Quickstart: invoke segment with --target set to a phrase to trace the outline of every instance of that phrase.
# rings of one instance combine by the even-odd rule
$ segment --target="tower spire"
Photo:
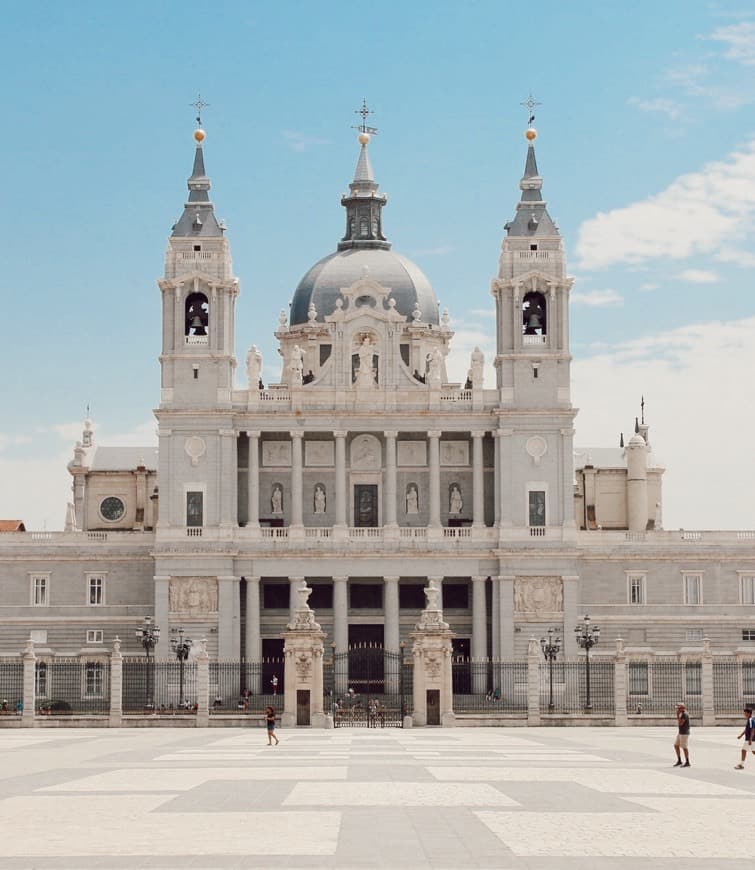
[[[362,117],[362,123],[355,127],[359,132],[357,140],[361,146],[353,180],[349,185],[350,193],[341,197],[341,203],[346,209],[346,233],[338,245],[339,250],[357,248],[390,249],[390,244],[382,233],[382,209],[387,200],[386,195],[379,192],[379,187],[375,179],[368,152],[368,147],[372,136],[377,134],[378,130],[366,124],[367,117],[372,113],[364,99],[361,108],[354,112]]]

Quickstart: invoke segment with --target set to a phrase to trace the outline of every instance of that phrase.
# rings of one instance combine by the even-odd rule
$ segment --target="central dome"
[[[308,323],[308,307],[313,303],[317,313],[317,320],[321,322],[335,311],[337,299],[341,297],[341,290],[366,277],[390,289],[390,297],[396,301],[396,310],[409,320],[416,303],[421,311],[423,323],[439,324],[437,298],[429,280],[413,262],[391,250],[376,248],[349,248],[334,252],[316,263],[299,282],[292,301],[289,322],[291,326]]]

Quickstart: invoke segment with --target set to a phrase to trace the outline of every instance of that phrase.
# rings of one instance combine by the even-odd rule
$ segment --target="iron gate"
[[[399,652],[388,650],[378,645],[361,645],[351,647],[345,652],[334,654],[330,660],[324,663],[324,709],[332,715],[335,727],[403,727],[404,716],[411,714],[412,682],[412,665],[404,662],[403,650]]]

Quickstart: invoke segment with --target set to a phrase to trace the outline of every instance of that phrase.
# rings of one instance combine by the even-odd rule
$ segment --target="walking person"
[[[271,706],[267,706],[265,709],[265,717],[268,740],[268,745],[272,745],[273,739],[276,746],[280,742],[275,734],[275,709]]]
[[[734,768],[740,770],[744,769],[748,748],[755,754],[755,750],[752,745],[753,737],[755,737],[755,719],[753,716],[752,708],[748,707],[744,709],[745,717],[744,730],[738,735],[738,739],[744,738],[741,749],[741,761]]]
[[[674,745],[677,759],[673,767],[690,767],[688,744],[690,729],[690,718],[683,703],[678,703],[676,710],[676,714],[678,726],[678,731]],[[682,762],[681,751],[684,753],[684,762]]]

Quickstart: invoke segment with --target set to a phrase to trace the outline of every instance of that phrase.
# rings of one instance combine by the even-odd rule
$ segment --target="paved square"
[[[693,729],[690,769],[673,769],[673,729],[542,728],[536,729],[280,730],[281,746],[268,747],[263,729],[0,730],[0,870],[38,867],[77,870],[129,868],[497,868],[501,870],[590,870],[594,868],[738,868],[755,853],[750,833],[755,815],[755,763],[742,772],[732,769],[738,759],[737,728]]]

